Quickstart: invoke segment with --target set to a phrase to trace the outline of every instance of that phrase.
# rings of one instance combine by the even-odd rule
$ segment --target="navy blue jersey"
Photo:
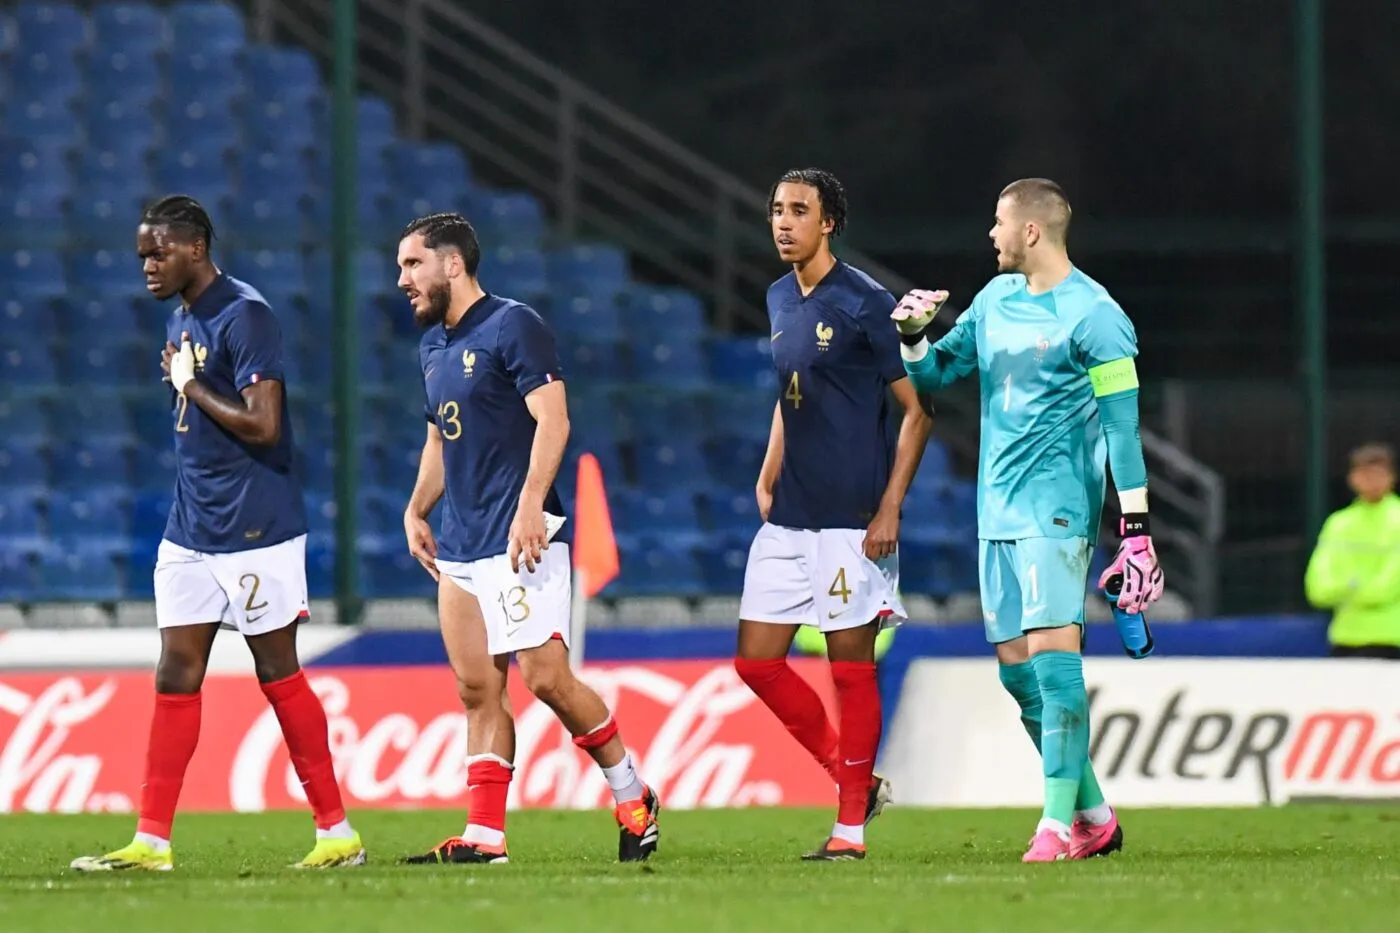
[[[443,442],[444,474],[444,505],[437,557],[451,562],[466,562],[507,553],[509,531],[527,475],[537,425],[523,398],[539,387],[563,378],[553,332],[532,308],[512,300],[486,295],[470,308],[454,329],[437,324],[425,333],[419,347],[429,421],[437,425]],[[559,494],[551,487],[544,500],[544,512],[564,516]],[[572,524],[567,522],[552,541],[566,543],[572,541]]]
[[[167,322],[167,339],[179,347],[182,332],[188,332],[196,358],[196,378],[215,393],[236,400],[247,386],[266,380],[284,381],[280,438],[271,446],[250,445],[236,438],[194,404],[172,390],[172,416],[177,464],[175,496],[163,537],[177,544],[203,553],[226,553],[271,546],[307,533],[307,522],[301,486],[294,472],[294,441],[285,388],[280,324],[260,292],[247,284],[221,273],[188,309],[180,307]]]
[[[874,516],[890,478],[898,432],[892,421],[889,384],[906,376],[890,314],[896,303],[893,295],[860,270],[839,261],[808,295],[804,297],[792,272],[772,284],[767,295],[772,354],[779,381],[785,448],[768,521],[776,525],[802,529],[865,528]]]

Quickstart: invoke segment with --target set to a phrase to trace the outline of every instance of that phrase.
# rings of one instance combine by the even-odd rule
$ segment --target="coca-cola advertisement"
[[[588,666],[581,675],[613,709],[645,780],[657,788],[669,808],[832,804],[833,784],[725,663],[716,661],[661,661]],[[150,673],[86,672],[0,675],[0,812],[130,812],[139,793],[154,688]],[[465,807],[467,730],[450,672],[419,667],[316,669],[307,674],[326,708],[337,774],[350,808]],[[305,797],[289,761],[275,717],[252,678],[214,675],[203,688],[203,732],[180,797],[182,810],[252,812],[304,806]],[[516,776],[510,788],[510,807],[591,808],[611,805],[604,777],[553,716],[513,675],[510,690],[517,726]],[[804,658],[793,663],[833,710],[833,692],[825,663]]]

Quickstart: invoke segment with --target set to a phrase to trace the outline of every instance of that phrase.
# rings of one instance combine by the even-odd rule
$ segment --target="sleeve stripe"
[[[1090,368],[1088,372],[1095,397],[1102,397],[1139,388],[1139,383],[1133,358],[1125,357]]]

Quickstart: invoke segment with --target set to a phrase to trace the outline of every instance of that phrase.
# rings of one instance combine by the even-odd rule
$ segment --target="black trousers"
[[[1330,653],[1333,658],[1366,658],[1396,660],[1400,660],[1400,646],[1394,645],[1372,645],[1352,646],[1332,645]]]

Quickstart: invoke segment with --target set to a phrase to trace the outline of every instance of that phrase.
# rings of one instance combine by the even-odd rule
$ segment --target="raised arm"
[[[915,390],[922,394],[944,388],[975,371],[977,364],[977,346],[976,335],[977,303],[961,315],[949,333],[932,345],[928,341],[927,332],[948,295],[946,291],[913,290],[904,296],[891,314],[900,334],[903,364]]]

